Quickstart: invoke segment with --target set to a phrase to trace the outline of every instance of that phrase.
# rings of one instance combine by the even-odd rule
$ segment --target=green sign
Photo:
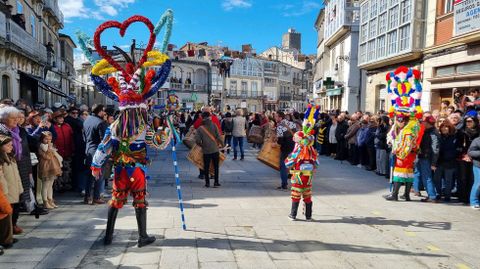
[[[323,81],[323,85],[324,85],[326,89],[333,89],[334,87],[335,80],[334,82],[331,78],[332,77],[327,77],[327,79]]]
[[[342,95],[342,89],[344,88],[338,88],[331,90],[327,90],[326,92],[326,96],[335,96]]]

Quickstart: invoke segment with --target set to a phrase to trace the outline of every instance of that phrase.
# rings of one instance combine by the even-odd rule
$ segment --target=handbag
[[[39,161],[36,154],[34,152],[30,152],[31,164],[33,166],[37,165],[39,162]]]

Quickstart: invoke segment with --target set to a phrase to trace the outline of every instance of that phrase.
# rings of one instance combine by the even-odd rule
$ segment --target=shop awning
[[[30,74],[28,74],[24,72],[19,71],[20,74],[35,80],[38,82],[38,86],[42,89],[51,93],[62,97],[70,100],[74,100],[74,98],[62,92],[61,89],[59,89],[51,84],[40,77],[34,76]]]

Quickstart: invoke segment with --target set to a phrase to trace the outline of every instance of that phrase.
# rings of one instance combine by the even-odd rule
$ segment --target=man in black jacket
[[[341,160],[342,161],[347,159],[347,154],[348,156],[347,149],[347,141],[345,137],[346,134],[349,127],[347,121],[346,123],[345,116],[342,114],[337,117],[338,121],[338,124],[336,129],[335,136],[337,140],[337,154],[335,159],[337,160]]]
[[[65,118],[65,122],[70,125],[73,131],[73,140],[75,145],[74,150],[75,148],[74,154],[72,160],[72,176],[73,186],[75,190],[82,191],[85,189],[85,182],[82,182],[83,175],[81,175],[85,170],[89,170],[85,166],[85,141],[82,134],[83,128],[83,122],[79,118],[79,109],[75,107],[71,107],[68,111],[68,116]]]
[[[293,139],[293,135],[295,131],[296,126],[294,122],[289,121],[285,118],[285,114],[281,111],[278,111],[275,116],[275,119],[277,123],[276,133],[277,135],[277,142],[280,146],[281,151],[280,162],[280,166],[281,186],[276,189],[281,189],[286,190],[288,187],[288,170],[285,165],[284,161],[293,150],[295,145]]]
[[[94,156],[96,151],[98,147],[102,141],[105,134],[106,128],[104,121],[105,109],[103,105],[99,104],[100,105],[94,105],[92,110],[94,115],[90,115],[85,121],[83,125],[83,136],[86,143],[86,161],[85,163],[86,167],[90,167]],[[89,204],[103,204],[104,202],[100,197],[101,184],[104,182],[100,180],[95,180],[95,179],[90,172],[87,179],[86,190],[85,188],[86,193],[84,203]],[[93,190],[93,198],[92,195],[92,185],[94,185]]]
[[[436,170],[438,160],[439,156],[439,136],[438,132],[435,127],[435,118],[432,116],[427,116],[423,123],[425,127],[425,131],[420,145],[420,151],[417,158],[417,162],[415,166],[415,174],[416,180],[421,179],[428,193],[428,197],[422,200],[422,202],[437,202],[437,195],[434,184],[433,179],[433,175],[432,171]]]

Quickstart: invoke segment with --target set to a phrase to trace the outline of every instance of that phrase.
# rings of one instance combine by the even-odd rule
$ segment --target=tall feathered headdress
[[[89,60],[94,65],[91,74],[91,78],[95,85],[96,89],[103,93],[107,97],[115,101],[120,103],[120,108],[137,107],[141,105],[146,106],[145,101],[156,93],[165,82],[171,69],[171,62],[165,53],[171,34],[171,30],[173,22],[173,12],[168,9],[155,27],[148,18],[138,15],[132,16],[122,23],[117,21],[108,21],[100,25],[95,32],[93,42],[87,38],[85,34],[78,32],[77,35],[80,46]],[[135,57],[136,50],[135,45],[132,45],[130,56],[118,47],[114,46],[117,51],[125,58],[123,62],[119,62],[110,55],[101,44],[101,35],[106,29],[115,28],[119,30],[120,36],[124,36],[127,29],[132,23],[143,23],[148,29],[150,33],[148,43],[143,52],[142,56],[136,62]],[[161,50],[153,50],[156,39],[156,37],[165,25],[167,26]],[[92,43],[96,51],[102,58],[99,62],[94,63],[90,49],[87,45]],[[106,79],[101,76],[116,74]],[[158,67],[157,71],[149,68]]]
[[[396,115],[400,115],[412,117],[421,118],[423,113],[420,104],[422,92],[422,86],[420,82],[421,76],[421,72],[416,69],[408,68],[404,66],[399,66],[394,72],[390,72],[386,75],[388,94],[391,101],[391,106],[389,110],[389,116],[392,117]]]

